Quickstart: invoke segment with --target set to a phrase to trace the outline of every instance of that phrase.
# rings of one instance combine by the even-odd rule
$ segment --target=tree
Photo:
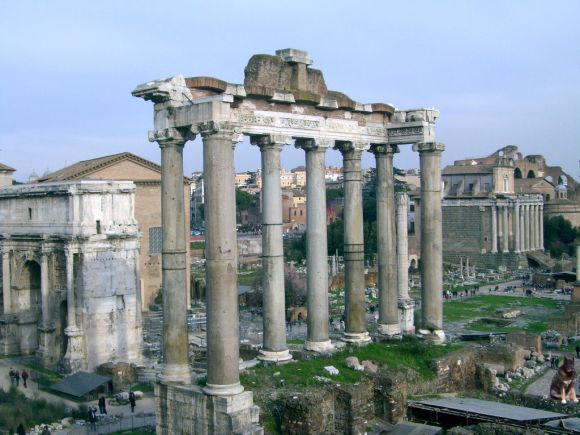
[[[580,231],[577,227],[573,227],[571,223],[561,216],[556,216],[552,217],[546,216],[544,219],[544,247],[549,250],[552,257],[559,258],[564,253],[574,257],[575,251],[575,239],[580,236]]]

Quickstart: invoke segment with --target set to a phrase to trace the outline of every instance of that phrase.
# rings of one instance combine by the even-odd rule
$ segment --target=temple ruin
[[[162,264],[164,308],[164,364],[162,381],[156,385],[158,433],[261,432],[251,392],[245,391],[239,381],[239,315],[237,303],[237,261],[236,246],[233,147],[247,136],[262,151],[263,201],[264,338],[260,358],[265,361],[279,362],[292,358],[286,344],[280,175],[280,155],[285,145],[292,145],[305,151],[307,194],[307,287],[308,323],[305,351],[330,352],[334,347],[329,338],[327,249],[324,170],[326,152],[335,149],[343,155],[345,202],[344,218],[346,326],[343,341],[361,346],[370,341],[365,315],[361,156],[367,150],[376,157],[378,247],[379,333],[387,337],[400,334],[398,272],[393,161],[400,145],[410,145],[419,153],[421,174],[422,321],[418,332],[437,343],[444,340],[442,310],[441,154],[445,146],[435,142],[435,121],[440,113],[435,109],[399,110],[387,103],[360,104],[341,92],[328,90],[321,71],[311,68],[312,61],[304,50],[284,49],[273,55],[254,55],[246,65],[244,84],[232,84],[210,77],[175,77],[153,81],[137,86],[132,95],[154,102],[154,124],[148,139],[160,145],[162,165]],[[184,144],[197,135],[202,135],[206,229],[207,307],[207,382],[202,391],[193,385],[188,363],[186,316],[186,238],[182,188]]]

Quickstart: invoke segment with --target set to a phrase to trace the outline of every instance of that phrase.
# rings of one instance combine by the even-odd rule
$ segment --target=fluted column
[[[362,173],[361,162],[362,146],[348,142],[337,142],[335,148],[339,150],[343,157],[344,201],[344,253],[345,275],[345,308],[346,314],[345,331],[343,337],[343,341],[360,344],[366,344],[371,340],[367,330],[364,272],[364,244],[363,221],[362,192]]]
[[[431,142],[413,144],[413,150],[419,152],[420,158],[421,184],[421,257],[423,265],[421,273],[422,287],[422,328],[421,333],[436,341],[442,341],[446,338],[443,331],[442,282],[442,240],[441,179],[441,155],[444,148],[443,144]]]
[[[534,240],[535,248],[536,250],[540,249],[540,216],[539,211],[540,213],[540,208],[539,204],[535,204],[537,205],[534,205]]]
[[[74,252],[70,249],[65,249],[66,261],[66,271],[67,293],[67,328],[71,328],[76,327],[76,303],[75,299],[74,286]]]
[[[49,282],[48,257],[51,251],[43,248],[41,254],[41,316],[43,328],[49,325],[51,317],[50,315],[49,298]]]
[[[544,229],[543,208],[543,204],[540,204],[538,218],[539,216],[539,232],[540,236],[539,245],[539,249],[544,250]]]
[[[514,244],[514,252],[519,254],[520,250],[520,230],[519,232],[520,224],[520,208],[519,204],[515,201],[514,206],[513,222]]]
[[[334,348],[329,338],[328,283],[326,209],[325,170],[325,160],[326,144],[310,139],[297,139],[295,145],[305,151],[306,156],[307,212],[307,244],[306,248],[307,258],[307,307],[308,311],[307,324],[307,338],[304,346],[306,350],[323,352],[332,350]]]
[[[398,297],[401,299],[406,300],[410,299],[409,293],[408,276],[408,224],[407,220],[408,196],[406,192],[400,192],[395,195],[396,203],[396,220],[397,242],[397,259],[398,271],[397,275],[398,281]]]
[[[525,226],[525,206],[521,204],[520,205],[519,207],[520,211],[519,228],[520,238],[520,251],[525,253],[526,249],[526,244],[525,239],[526,241]]]
[[[291,142],[291,138],[275,136],[252,136],[251,143],[259,147],[261,154],[262,180],[262,269],[263,309],[263,345],[258,358],[264,361],[276,362],[289,360],[293,357],[289,353],[286,340],[285,311],[284,268],[282,230],[282,208],[280,172],[280,155],[283,145]]]
[[[394,188],[393,157],[399,151],[397,146],[385,145],[371,145],[371,152],[375,154],[376,163],[377,191],[376,189],[377,234],[378,278],[379,300],[379,319],[378,330],[380,334],[390,336],[401,333],[398,316],[397,260]]]
[[[234,156],[233,142],[242,140],[227,123],[220,124],[212,122],[204,126],[201,131],[203,138],[203,155],[206,234],[207,330],[207,383],[204,391],[211,395],[234,395],[242,392],[243,388],[239,381],[239,313],[237,283],[237,249],[236,226]]]
[[[49,365],[56,362],[55,333],[55,327],[50,304],[50,289],[49,266],[49,256],[52,255],[51,247],[43,246],[41,250],[41,321],[38,327],[39,335],[39,339],[38,354],[44,364]]]
[[[502,226],[503,233],[502,244],[502,252],[504,253],[508,253],[509,251],[509,227],[508,220],[509,222],[508,213],[508,208],[505,204],[502,208],[502,215],[503,219]]]
[[[11,302],[11,296],[10,263],[10,252],[7,247],[3,247],[2,252],[2,270],[3,298],[4,314],[12,313]]]
[[[183,164],[183,149],[187,140],[194,138],[191,133],[175,129],[166,129],[156,133],[150,140],[158,142],[161,152],[161,210],[162,232],[162,278],[163,300],[163,366],[162,379],[167,382],[178,382],[187,384],[191,383],[191,375],[189,366],[188,355],[186,276],[186,244],[187,240],[185,227]]]
[[[84,349],[84,338],[83,333],[77,325],[76,320],[76,301],[74,287],[74,260],[75,250],[71,247],[65,248],[66,262],[67,303],[67,325],[64,331],[67,338],[67,346],[65,355],[63,361],[65,371],[70,373],[78,371],[86,366],[84,359],[85,354]]]
[[[491,241],[492,245],[491,249],[491,253],[497,253],[498,251],[498,239],[497,220],[497,216],[496,205],[494,202],[491,206]]]

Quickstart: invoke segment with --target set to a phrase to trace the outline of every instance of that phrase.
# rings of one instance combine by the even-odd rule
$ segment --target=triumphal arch
[[[379,333],[385,336],[399,334],[397,259],[393,159],[400,145],[410,145],[420,154],[421,182],[422,322],[418,332],[436,341],[444,340],[442,328],[441,181],[440,161],[443,145],[435,142],[435,121],[439,113],[436,109],[399,110],[387,103],[360,104],[341,92],[328,90],[322,72],[310,67],[312,61],[305,51],[284,48],[273,55],[253,55],[245,69],[244,84],[233,84],[211,77],[175,77],[149,82],[136,87],[132,95],[154,102],[154,125],[148,139],[160,145],[162,166],[162,204],[164,315],[164,368],[162,380],[156,387],[158,433],[257,431],[257,411],[250,392],[244,391],[239,381],[239,319],[237,301],[234,165],[234,146],[246,136],[260,149],[263,178],[263,297],[264,327],[262,360],[279,362],[291,359],[286,342],[284,292],[280,168],[280,155],[285,145],[292,145],[305,151],[307,186],[307,287],[308,327],[304,349],[315,352],[332,352],[333,346],[329,338],[326,209],[324,172],[326,151],[336,150],[343,155],[345,203],[344,226],[346,329],[342,340],[362,346],[371,339],[367,331],[364,285],[361,154],[367,150],[376,157],[379,288]],[[205,194],[207,285],[207,383],[202,392],[191,386],[186,325],[185,224],[182,189],[184,144],[197,136],[202,135]]]

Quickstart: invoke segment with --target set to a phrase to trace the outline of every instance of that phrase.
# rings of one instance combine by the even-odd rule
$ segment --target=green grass
[[[190,242],[190,249],[193,250],[204,250],[205,248],[205,241],[199,241],[197,242]]]
[[[429,366],[431,360],[461,348],[461,346],[435,346],[426,344],[415,339],[406,339],[402,342],[392,344],[374,343],[362,348],[351,348],[352,354],[348,349],[338,352],[331,356],[293,362],[278,366],[259,366],[240,375],[241,381],[246,388],[254,390],[258,388],[278,388],[280,379],[284,379],[287,386],[302,387],[322,385],[320,381],[314,377],[319,376],[330,379],[334,382],[353,384],[368,376],[367,374],[347,367],[345,361],[348,356],[356,356],[360,361],[371,360],[386,368],[393,370],[411,368],[415,369],[423,379],[431,379],[434,375]],[[331,365],[339,369],[339,375],[333,376],[324,371],[324,367]],[[274,376],[278,371],[279,375]]]
[[[28,429],[35,425],[60,420],[67,416],[63,403],[56,404],[50,403],[43,399],[28,399],[13,386],[7,393],[0,388],[0,427],[15,429],[19,423],[24,423]]]
[[[304,344],[304,340],[302,339],[293,339],[291,340],[287,340],[287,343],[290,344]]]
[[[461,300],[453,300],[445,303],[443,307],[444,311],[444,318],[445,322],[454,322],[479,317],[491,317],[497,310],[509,308],[510,309],[521,309],[532,306],[542,306],[551,309],[557,309],[557,301],[546,298],[525,297],[492,295],[483,295],[472,297]]]
[[[503,332],[507,333],[514,332],[524,332],[532,334],[539,334],[548,330],[548,324],[540,321],[536,322],[531,322],[523,327],[503,326],[504,327],[491,324],[485,322],[480,320],[477,320],[466,325],[466,329],[474,331],[483,332]]]

